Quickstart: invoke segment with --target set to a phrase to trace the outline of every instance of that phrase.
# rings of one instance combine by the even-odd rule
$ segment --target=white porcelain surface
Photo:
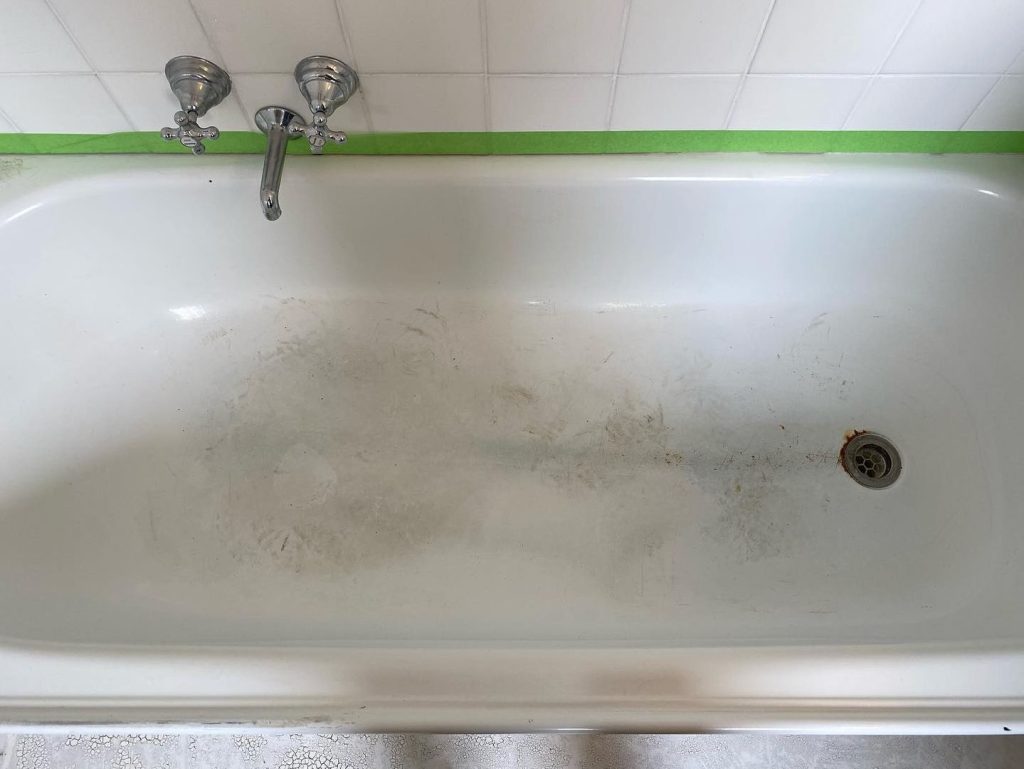
[[[770,0],[722,0],[718,2],[703,0],[632,0],[620,71],[626,73],[741,73],[746,70],[764,23]]]
[[[216,57],[188,0],[49,0],[98,71],[162,71],[167,60],[180,54],[190,54],[212,59]]]
[[[837,130],[842,128],[847,117],[869,81],[867,77],[822,77],[748,76],[744,81],[729,127],[737,129],[814,130]]]
[[[0,114],[0,132],[12,132],[16,130],[15,125],[7,118],[2,114]]]
[[[882,76],[873,80],[847,121],[846,128],[864,130],[957,130],[962,127],[998,79],[993,76],[962,76],[956,77],[934,76]]]
[[[635,76],[619,76],[617,83],[611,123],[612,130],[724,129],[740,80],[739,76]]]
[[[607,126],[612,80],[611,76],[543,76],[498,76],[490,78],[491,128],[498,131],[604,130]]]
[[[0,26],[0,72],[63,72],[88,71],[90,67],[66,33],[57,19],[43,0],[5,0],[2,10],[2,22]]]
[[[369,75],[361,78],[363,96],[366,100],[374,130],[386,132],[411,131],[483,131],[486,124],[486,112],[484,94],[484,80],[483,76],[411,75]]]
[[[1014,504],[1024,491],[1016,463],[1024,356],[1017,352],[1024,166],[1020,158],[724,157],[289,159],[284,183],[285,217],[272,226],[258,214],[259,157],[91,157],[5,159],[0,205],[5,280],[0,285],[5,396],[0,403],[0,722],[329,724],[355,730],[532,730],[557,727],[686,731],[716,728],[864,731],[998,731],[1024,728],[1024,617],[1011,608],[1024,587],[1024,523]],[[902,449],[906,470],[896,486],[882,493],[857,487],[836,464],[845,433],[866,427],[884,432]],[[182,221],[202,240],[182,241]]]
[[[414,73],[481,72],[483,64],[479,0],[432,0],[428,2],[408,2],[404,0],[341,0],[343,18],[356,51],[360,68],[366,73]]]
[[[304,0],[300,5],[274,0],[191,0],[225,65],[233,73],[257,72],[268,73],[291,73],[299,59],[312,54],[325,54],[346,60],[350,53],[343,37],[335,0]]]
[[[902,27],[917,4],[916,0],[777,0],[752,66],[752,71],[764,73],[872,73],[880,66]]]
[[[1024,130],[1024,76],[1006,76],[1000,80],[980,105],[964,126],[966,130],[1003,130],[1020,131]]]
[[[924,0],[886,64],[883,71],[899,73],[999,73],[1004,71],[1024,48],[1024,3],[1014,0]]]
[[[489,71],[497,73],[567,73],[613,72],[619,61],[625,0],[485,0],[488,30]]]
[[[56,75],[0,75],[0,107],[23,131],[41,133],[99,133],[131,130],[131,125],[95,75],[60,74]],[[60,110],[52,110],[54,104],[60,104]]]

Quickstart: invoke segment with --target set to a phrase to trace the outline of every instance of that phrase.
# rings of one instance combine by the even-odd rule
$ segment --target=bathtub
[[[0,162],[0,382],[0,722],[22,729],[54,725],[456,731],[530,730],[876,732],[1000,732],[1024,728],[1024,480],[1018,448],[1024,421],[1024,160],[1018,157],[724,156],[580,158],[288,158],[278,223],[263,220],[257,197],[260,157],[10,157]],[[898,450],[903,470],[886,489],[861,486],[842,463],[844,445],[861,431],[879,432]]]

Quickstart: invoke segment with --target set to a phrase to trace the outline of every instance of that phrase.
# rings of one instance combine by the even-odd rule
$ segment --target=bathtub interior
[[[933,161],[890,165],[840,159],[346,160],[344,172],[290,158],[279,223],[258,219],[251,159],[206,159],[189,168],[147,160],[4,198],[0,213],[5,279],[0,285],[4,388],[0,474],[0,636],[20,641],[114,644],[643,643],[696,645],[959,641],[1020,637],[1024,619],[1005,609],[1021,589],[1017,454],[1024,358],[1016,331],[1022,320],[1024,218],[1019,188]],[[875,429],[899,446],[905,469],[895,486],[882,491],[860,488],[838,465],[838,452],[850,430]]]

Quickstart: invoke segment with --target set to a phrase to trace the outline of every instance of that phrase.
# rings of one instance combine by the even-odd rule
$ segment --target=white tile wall
[[[777,0],[754,60],[752,71],[762,73],[819,73],[823,74],[872,73],[884,59],[916,6],[917,0]]]
[[[185,52],[213,58],[232,73],[235,92],[207,118],[223,130],[252,130],[252,112],[267,103],[303,106],[289,74],[300,57],[324,52],[350,61],[362,75],[365,91],[338,112],[331,124],[350,131],[686,129],[857,129],[1024,130],[1024,0],[305,0],[299,5],[267,0],[5,0],[0,5],[0,131],[79,132],[154,130],[170,123],[176,106],[161,72],[166,59]]]
[[[362,76],[362,89],[373,127],[377,130],[386,132],[407,131],[419,132],[448,131],[484,131],[486,126],[485,89],[483,75],[400,75],[382,74]],[[336,119],[331,122],[341,125]]]
[[[847,128],[865,130],[956,130],[965,124],[998,79],[994,76],[883,76],[875,79],[852,112],[846,124]]]
[[[130,130],[130,123],[95,75],[83,74],[41,75],[0,75],[0,103],[4,113],[24,131],[35,133],[102,133]],[[60,105],[58,110],[51,109],[54,103]]]
[[[0,73],[58,72],[88,72],[91,68],[57,19],[43,0],[6,0],[0,11]]]
[[[704,0],[632,0],[620,69],[621,73],[701,73],[706,74],[743,73],[748,65],[767,17],[770,0],[719,0],[715,3]]]
[[[90,63],[99,71],[161,71],[169,58],[184,52],[215,59],[215,54],[188,0],[49,0],[50,5],[65,23]]]
[[[524,76],[495,76],[490,79],[491,129],[498,131],[544,131],[577,130],[596,131],[605,129],[612,82],[612,76]]]
[[[986,73],[1003,72],[1021,52],[1021,36],[1024,31],[1024,2],[1017,0],[923,0],[918,11],[885,64],[884,71],[888,73]]]
[[[479,73],[483,71],[483,48],[480,33],[480,0],[341,0],[343,18],[351,38],[359,41],[357,52],[360,66],[368,72],[383,73]]]
[[[1024,125],[1024,76],[1009,75],[1002,78],[988,94],[968,121],[965,127],[968,130],[999,130],[1008,125]]]
[[[611,118],[611,129],[616,130],[709,130],[725,128],[736,91],[741,78],[736,75],[731,76],[697,75],[688,76],[672,75],[626,75],[618,77],[617,90]]]
[[[855,76],[795,76],[751,75],[745,80],[728,127],[737,129],[802,130],[840,130],[871,78]]]
[[[619,61],[627,0],[485,0],[489,70],[498,73],[605,73],[614,71]]]

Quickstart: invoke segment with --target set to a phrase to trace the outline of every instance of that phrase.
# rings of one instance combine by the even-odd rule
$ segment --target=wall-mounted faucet
[[[177,140],[197,155],[205,153],[204,139],[213,140],[219,138],[219,130],[215,127],[200,127],[197,122],[207,111],[220,103],[231,92],[231,82],[227,73],[214,63],[196,56],[178,56],[168,61],[164,73],[182,109],[174,114],[174,118],[177,128],[164,127],[161,131],[162,138],[169,141]]]
[[[288,141],[304,136],[313,154],[322,154],[323,148],[328,141],[340,144],[346,140],[345,132],[329,130],[326,124],[328,117],[340,106],[346,102],[358,88],[359,84],[355,71],[339,60],[328,56],[318,55],[305,58],[295,67],[295,79],[313,114],[312,123],[307,123],[296,113],[286,107],[266,106],[257,111],[255,117],[256,125],[268,138],[260,190],[260,201],[265,217],[272,222],[281,216],[279,198],[281,181]]]

